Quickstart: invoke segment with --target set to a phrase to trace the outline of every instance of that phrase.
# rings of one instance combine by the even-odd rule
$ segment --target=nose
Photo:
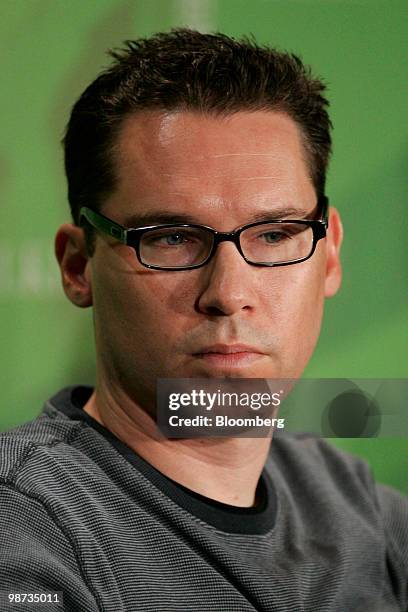
[[[203,287],[198,298],[196,306],[199,312],[213,316],[231,316],[242,311],[250,312],[255,308],[257,295],[254,284],[256,269],[244,260],[233,243],[229,242],[219,244],[216,253],[208,264],[201,269]]]

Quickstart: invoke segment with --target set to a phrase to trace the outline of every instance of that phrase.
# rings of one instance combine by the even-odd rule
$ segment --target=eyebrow
[[[196,216],[185,213],[178,213],[167,210],[156,210],[158,211],[147,212],[126,216],[123,223],[128,229],[159,224],[192,224],[205,225]],[[311,211],[306,209],[290,207],[276,207],[275,209],[258,211],[248,216],[245,224],[270,220],[279,220],[293,218],[299,219],[314,218],[316,214],[316,208]]]

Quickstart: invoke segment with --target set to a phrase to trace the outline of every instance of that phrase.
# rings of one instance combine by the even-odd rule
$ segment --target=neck
[[[254,505],[256,488],[270,447],[270,438],[217,438],[167,439],[159,431],[153,418],[120,390],[110,390],[100,383],[84,407],[86,412],[150,464],[166,476],[189,489],[214,500],[239,507],[249,507]]]

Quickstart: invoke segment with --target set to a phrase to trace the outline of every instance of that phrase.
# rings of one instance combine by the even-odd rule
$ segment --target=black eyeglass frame
[[[290,265],[305,261],[313,256],[318,241],[326,237],[328,226],[328,214],[329,204],[327,196],[320,195],[317,202],[317,207],[321,212],[322,219],[312,219],[268,220],[244,225],[231,232],[220,232],[208,226],[197,224],[161,224],[132,228],[126,228],[98,212],[88,207],[82,207],[80,210],[79,223],[82,227],[84,219],[96,229],[118,240],[122,243],[133,248],[136,253],[138,261],[145,267],[152,269],[170,271],[180,271],[200,268],[208,263],[214,255],[219,244],[224,241],[229,241],[234,243],[243,259],[250,265],[261,267],[276,267]],[[148,264],[142,261],[140,253],[140,244],[143,234],[154,229],[164,229],[174,227],[180,228],[187,227],[205,229],[213,235],[212,247],[207,257],[203,262],[189,266],[174,267],[167,267]],[[268,263],[251,261],[246,258],[242,250],[240,242],[240,236],[243,231],[251,227],[272,224],[286,224],[290,223],[303,224],[313,229],[313,246],[308,256],[287,262]]]

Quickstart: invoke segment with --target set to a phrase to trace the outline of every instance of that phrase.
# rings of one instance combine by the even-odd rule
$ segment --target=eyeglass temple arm
[[[318,200],[318,204],[321,209],[321,219],[324,223],[327,231],[328,225],[328,219],[329,201],[326,195],[321,195]]]
[[[103,215],[87,207],[82,207],[80,210],[80,226],[83,218],[95,228],[117,239],[127,245],[127,230],[122,226],[109,219]]]

